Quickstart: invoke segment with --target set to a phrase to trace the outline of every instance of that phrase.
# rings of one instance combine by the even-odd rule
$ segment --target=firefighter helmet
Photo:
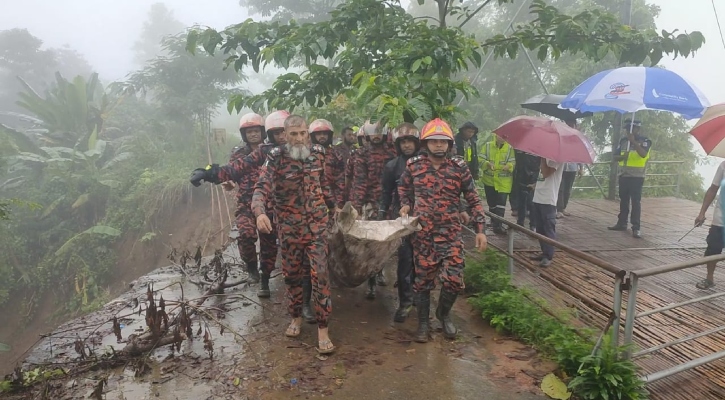
[[[267,136],[267,140],[271,143],[276,145],[277,144],[274,138],[274,135],[269,132],[284,129],[284,123],[286,119],[290,116],[289,112],[285,110],[279,110],[271,113],[266,117],[264,127],[265,125]]]
[[[420,138],[421,141],[427,140],[431,140],[435,139],[442,140],[454,141],[454,137],[451,129],[449,124],[439,118],[437,118],[424,125],[421,131]]]
[[[264,120],[262,116],[258,114],[254,113],[249,113],[242,116],[240,120],[239,126],[239,130],[243,140],[246,144],[248,142],[246,136],[246,129],[254,127],[259,127],[261,130],[261,138],[263,141],[266,137],[266,134],[264,124]]]
[[[310,139],[313,144],[321,144],[316,139],[316,133],[326,133],[328,136],[327,144],[332,144],[333,134],[333,127],[331,123],[327,120],[323,119],[316,119],[311,123],[309,127]]]

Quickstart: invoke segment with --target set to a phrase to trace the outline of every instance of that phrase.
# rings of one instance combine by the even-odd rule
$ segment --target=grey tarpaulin
[[[330,255],[329,260],[329,270],[332,281],[339,286],[350,287],[357,287],[382,270],[384,263],[390,259],[392,255],[396,253],[402,238],[420,229],[417,217],[399,218],[395,220],[377,221],[365,221],[357,220],[358,214],[349,201],[332,224],[329,234]]]

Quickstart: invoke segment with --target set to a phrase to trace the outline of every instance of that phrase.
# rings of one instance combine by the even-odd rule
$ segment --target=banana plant
[[[71,82],[56,72],[56,79],[51,89],[46,91],[44,96],[40,95],[26,82],[22,78],[18,78],[26,91],[17,94],[20,99],[17,104],[36,116],[42,122],[40,126],[47,130],[43,133],[39,130],[46,145],[73,148],[83,152],[93,149],[91,135],[101,136],[105,127],[104,123],[111,111],[123,100],[123,96],[113,98],[104,90],[96,72],[87,79],[77,75]]]

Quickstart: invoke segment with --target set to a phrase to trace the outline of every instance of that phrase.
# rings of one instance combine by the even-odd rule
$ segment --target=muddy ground
[[[330,335],[338,350],[329,357],[318,356],[315,350],[316,326],[306,324],[299,339],[286,338],[283,333],[289,321],[286,311],[282,276],[272,279],[273,298],[260,301],[255,295],[257,287],[246,284],[227,289],[225,294],[208,299],[198,310],[203,317],[193,320],[193,340],[184,340],[178,351],[168,344],[143,357],[130,358],[119,355],[131,335],[138,335],[146,331],[143,310],[148,285],[154,286],[156,302],[162,295],[172,320],[177,300],[196,301],[206,289],[193,284],[174,266],[159,269],[132,283],[131,289],[99,311],[61,326],[30,353],[24,369],[76,371],[69,376],[58,376],[7,398],[16,399],[44,398],[53,399],[100,398],[109,399],[276,399],[329,397],[337,399],[449,399],[525,400],[544,398],[538,387],[541,378],[556,368],[554,364],[541,359],[533,349],[498,334],[464,301],[457,301],[454,319],[461,331],[457,341],[444,340],[436,320],[432,342],[421,344],[410,341],[417,325],[414,315],[403,325],[391,322],[397,300],[396,290],[392,286],[394,273],[391,262],[385,270],[391,285],[379,288],[378,298],[372,301],[364,299],[364,288],[334,290]],[[74,342],[85,341],[88,360],[80,363]],[[118,342],[109,319],[118,316],[122,340]],[[229,282],[245,277],[238,267],[232,267]],[[213,346],[213,358],[204,343],[205,334]],[[103,363],[91,361],[99,358],[107,360]],[[183,296],[178,283],[183,283]]]
[[[193,196],[186,196],[176,203],[163,207],[151,223],[153,232],[157,234],[154,240],[146,242],[139,241],[145,232],[127,234],[114,244],[114,252],[120,256],[109,281],[113,283],[103,289],[103,295],[108,299],[112,299],[128,290],[128,283],[158,268],[170,264],[166,257],[173,248],[182,249],[186,248],[193,249],[197,246],[205,246],[205,255],[213,255],[213,250],[227,240],[228,226],[224,230],[220,229],[222,224],[228,224],[226,210],[222,210],[220,223],[220,214],[209,206],[211,200],[210,193],[206,191],[196,191]],[[30,293],[14,297],[4,306],[0,307],[0,315],[2,319],[0,326],[0,342],[11,346],[10,351],[0,353],[0,376],[10,372],[16,360],[21,359],[26,351],[38,340],[39,335],[48,333],[69,319],[67,305],[52,289],[44,292]],[[230,193],[227,202],[220,202],[223,206],[230,205],[230,216],[234,215],[235,202],[233,193]],[[36,302],[36,307],[32,310],[28,310],[27,302]]]

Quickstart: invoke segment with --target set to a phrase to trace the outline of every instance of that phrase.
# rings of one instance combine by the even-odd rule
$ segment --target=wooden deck
[[[618,202],[602,200],[572,200],[568,209],[572,216],[557,220],[557,234],[560,242],[608,261],[616,266],[630,271],[702,257],[706,246],[707,227],[698,228],[678,242],[691,227],[701,205],[691,201],[673,198],[643,198],[642,228],[643,239],[632,238],[631,231],[619,232],[606,230],[617,220]],[[538,251],[538,242],[518,233],[515,240],[516,266],[514,281],[517,285],[532,289],[548,302],[556,312],[566,311],[575,321],[593,328],[601,329],[607,322],[613,301],[613,275],[591,264],[557,250],[551,267],[541,270],[532,262],[528,261],[528,256]],[[639,319],[635,326],[635,343],[640,348],[646,348],[725,324],[725,298],[720,297],[707,302],[686,306],[670,311]],[[725,359],[647,385],[653,399],[725,399]],[[705,275],[705,266],[641,279],[637,302],[637,311],[644,311],[712,293],[698,290],[694,285]],[[722,332],[670,347],[636,360],[644,374],[661,370],[725,349],[725,333]],[[506,237],[490,234],[489,239],[491,245],[506,249]],[[714,277],[722,291],[725,286],[725,271],[718,269]],[[626,291],[622,314],[626,308]]]

